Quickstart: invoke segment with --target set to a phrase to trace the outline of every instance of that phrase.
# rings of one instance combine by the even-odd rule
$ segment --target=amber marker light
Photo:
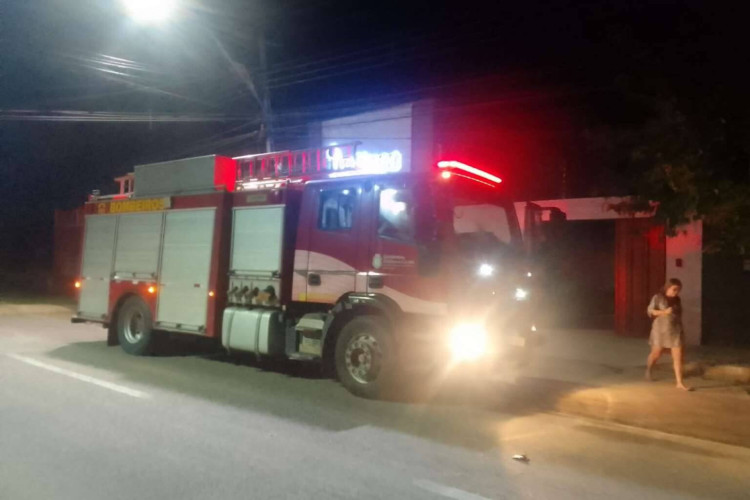
[[[156,287],[154,286],[149,286],[147,290],[149,292],[147,293],[154,294],[156,291]]]
[[[213,291],[209,291],[208,295],[210,296],[208,297],[213,297],[215,296],[215,292]]]
[[[81,281],[75,281],[74,286],[76,289],[80,289],[82,285]]]

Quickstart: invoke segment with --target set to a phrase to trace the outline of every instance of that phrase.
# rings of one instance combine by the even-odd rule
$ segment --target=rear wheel
[[[377,398],[383,395],[385,390],[393,380],[396,362],[394,346],[385,320],[377,316],[362,316],[352,320],[344,326],[336,342],[335,357],[336,372],[341,383],[351,392],[356,395],[368,398]]]
[[[150,353],[154,342],[153,324],[151,312],[143,300],[138,297],[130,297],[122,306],[117,316],[117,331],[119,343],[125,352],[134,355],[145,355]]]

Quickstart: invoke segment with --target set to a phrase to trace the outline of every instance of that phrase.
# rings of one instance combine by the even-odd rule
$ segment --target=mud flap
[[[115,324],[114,323],[107,325],[102,325],[107,328],[107,346],[115,346],[119,345],[119,342]]]

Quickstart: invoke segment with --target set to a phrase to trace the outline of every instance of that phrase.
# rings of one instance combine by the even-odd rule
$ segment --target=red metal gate
[[[633,218],[616,220],[615,267],[615,327],[617,334],[638,337],[648,337],[650,329],[650,321],[645,312],[651,296],[666,282],[666,240],[663,225],[655,223],[652,218]]]

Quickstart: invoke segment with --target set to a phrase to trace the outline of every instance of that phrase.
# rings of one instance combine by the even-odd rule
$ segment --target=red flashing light
[[[498,184],[503,181],[498,177],[476,168],[457,161],[440,161],[438,164],[438,168],[445,169],[455,169],[463,171]]]
[[[450,179],[452,175],[451,172],[445,171],[444,170],[441,174],[441,177],[444,179]]]

